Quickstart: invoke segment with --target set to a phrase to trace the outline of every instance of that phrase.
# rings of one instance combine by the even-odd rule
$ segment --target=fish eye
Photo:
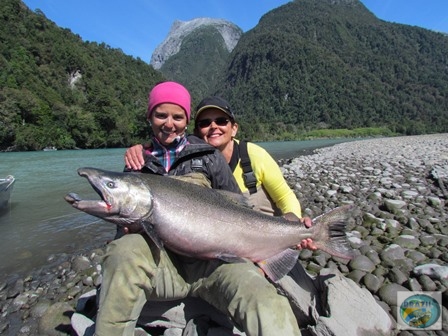
[[[114,182],[110,181],[107,183],[107,187],[110,188],[114,188],[115,186]]]

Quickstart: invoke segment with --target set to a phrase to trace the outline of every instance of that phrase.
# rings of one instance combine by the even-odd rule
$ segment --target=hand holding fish
[[[308,249],[314,251],[318,249],[311,238],[305,238],[307,239],[303,239],[299,245],[297,245],[297,249],[299,250],[304,249]],[[310,228],[312,225],[312,219],[309,217],[304,217],[300,219],[300,222],[306,226],[304,227]]]
[[[123,234],[140,233],[145,233],[145,232],[144,228],[139,224],[141,223],[132,223],[131,225],[125,226],[122,227],[123,233]]]

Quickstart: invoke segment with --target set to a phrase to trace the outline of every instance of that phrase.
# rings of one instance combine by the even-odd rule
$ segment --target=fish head
[[[93,188],[101,198],[100,200],[84,200],[74,193],[70,193],[65,196],[65,200],[75,208],[89,214],[121,226],[130,226],[134,224],[139,224],[146,218],[150,216],[153,206],[153,199],[149,188],[140,178],[141,173],[124,173],[114,172],[93,168],[81,168],[77,170],[80,176],[85,177]]]

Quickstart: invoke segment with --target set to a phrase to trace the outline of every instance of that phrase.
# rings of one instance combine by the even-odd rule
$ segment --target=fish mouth
[[[67,194],[64,198],[67,202],[75,208],[82,211],[95,216],[103,217],[112,215],[119,212],[117,211],[113,211],[114,207],[108,194],[104,192],[99,188],[97,187],[95,182],[90,176],[87,169],[79,169],[78,172],[79,175],[87,179],[94,190],[100,196],[100,200],[85,200],[81,198],[78,194],[72,192],[72,193]]]
[[[85,200],[81,198],[78,194],[74,193],[68,193],[64,198],[72,207],[92,215],[102,217],[109,216],[114,213],[111,211],[112,207],[109,203],[103,200]]]
[[[78,173],[81,177],[85,177],[88,180],[92,187],[95,191],[100,197],[102,202],[104,202],[106,207],[110,209],[112,206],[111,198],[108,193],[103,192],[106,189],[102,189],[98,188],[94,178],[91,178],[91,177],[86,169],[80,169],[79,168]]]

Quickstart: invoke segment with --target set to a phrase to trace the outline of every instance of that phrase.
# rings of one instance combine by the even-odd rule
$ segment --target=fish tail
[[[315,246],[324,251],[334,256],[346,259],[352,259],[355,255],[346,235],[346,229],[349,219],[354,208],[354,205],[350,204],[336,208],[313,219],[313,226],[315,229],[315,233],[313,239]]]

